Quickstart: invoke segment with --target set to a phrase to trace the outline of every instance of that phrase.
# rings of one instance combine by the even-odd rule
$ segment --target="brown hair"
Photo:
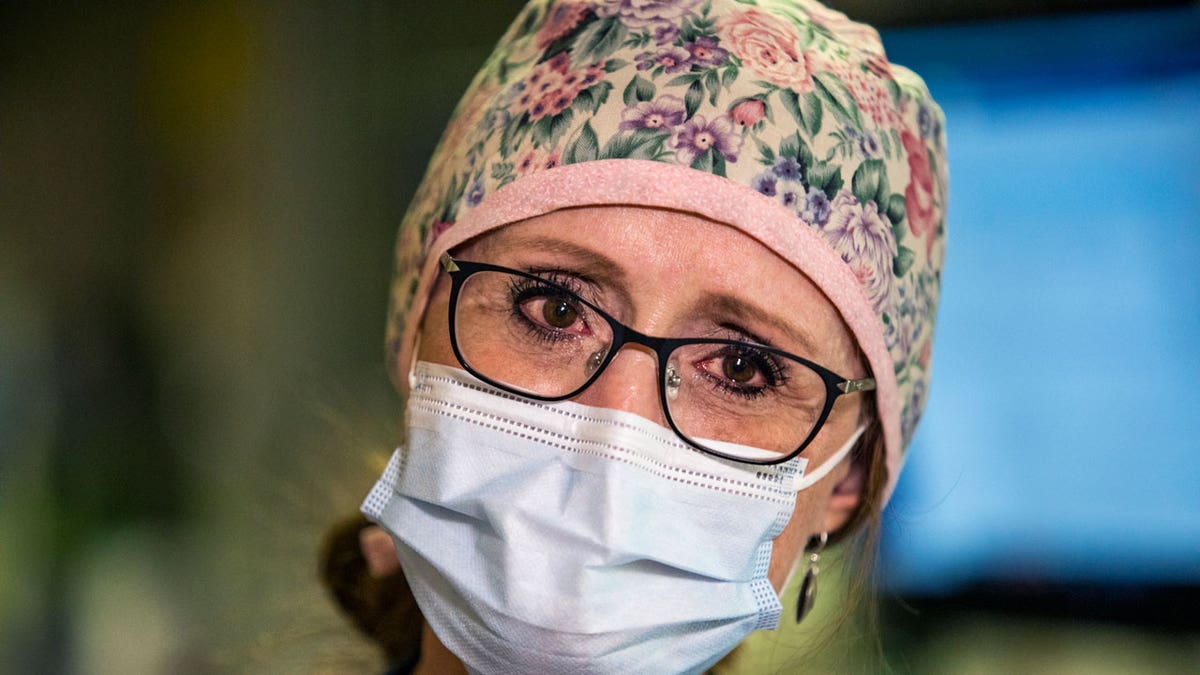
[[[371,574],[360,544],[360,532],[373,524],[364,517],[357,515],[336,523],[324,535],[320,558],[320,577],[322,583],[355,626],[382,649],[389,663],[415,661],[419,653],[422,625],[422,616],[402,571],[381,578]]]

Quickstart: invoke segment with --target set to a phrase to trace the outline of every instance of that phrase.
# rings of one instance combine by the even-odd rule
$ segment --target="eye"
[[[560,339],[576,336],[586,336],[592,333],[588,318],[589,314],[586,307],[580,299],[570,292],[558,287],[525,279],[512,286],[513,313],[528,327],[547,339]]]
[[[702,357],[692,361],[694,368],[717,389],[742,396],[755,397],[765,394],[768,389],[781,385],[787,379],[783,367],[772,354],[748,346],[723,344],[711,345],[714,349]]]
[[[748,359],[738,355],[727,355],[722,360],[722,372],[727,379],[740,384],[745,384],[751,381],[759,371],[758,367]]]
[[[566,329],[575,323],[579,316],[579,312],[568,300],[561,298],[543,300],[542,314],[544,321],[550,326],[559,329]]]
[[[589,332],[587,323],[583,318],[583,309],[575,298],[552,293],[544,289],[536,295],[529,294],[524,298],[518,300],[518,307],[522,316],[533,325],[548,331],[565,332],[583,335]]]

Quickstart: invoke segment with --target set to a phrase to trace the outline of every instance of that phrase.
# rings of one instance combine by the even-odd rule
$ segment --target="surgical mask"
[[[776,628],[783,607],[767,578],[773,539],[784,529],[794,509],[796,493],[821,477],[805,473],[807,460],[801,456],[777,465],[756,466],[722,460],[693,449],[668,429],[630,413],[567,402],[540,403],[501,392],[452,367],[420,362],[415,368],[407,412],[408,436],[363,504],[362,511],[393,534],[402,567],[425,618],[441,641],[474,673],[620,673],[635,672],[698,673],[707,669],[755,630]],[[847,455],[858,433],[818,471],[821,475]]]

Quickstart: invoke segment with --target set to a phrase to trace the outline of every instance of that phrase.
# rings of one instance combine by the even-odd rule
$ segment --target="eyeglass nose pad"
[[[665,379],[665,386],[666,394],[669,400],[674,400],[678,395],[680,387],[683,379],[678,375],[675,364],[672,363],[667,365]]]
[[[586,374],[590,377],[599,368],[608,352],[609,347],[607,344],[602,346],[588,357],[585,366]]]

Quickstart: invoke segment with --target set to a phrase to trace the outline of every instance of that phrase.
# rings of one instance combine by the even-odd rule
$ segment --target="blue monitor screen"
[[[885,522],[883,567],[888,584],[903,591],[944,595],[968,584],[1000,582],[1077,583],[1118,580],[1136,584],[1200,584],[1200,8],[1178,9],[902,31],[883,35],[890,59],[921,72],[946,113],[951,178],[947,253],[929,404]]]

